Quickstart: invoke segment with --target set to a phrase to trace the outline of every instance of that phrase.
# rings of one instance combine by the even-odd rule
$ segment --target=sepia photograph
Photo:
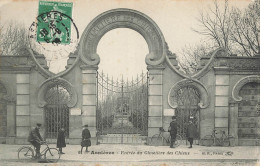
[[[260,166],[260,0],[0,0],[0,166],[7,166],[137,166]]]

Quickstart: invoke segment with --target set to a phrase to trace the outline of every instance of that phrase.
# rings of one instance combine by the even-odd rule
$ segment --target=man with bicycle
[[[42,124],[38,123],[37,123],[36,127],[32,130],[31,131],[28,138],[28,142],[29,142],[35,147],[36,151],[36,157],[39,158],[40,158],[41,154],[40,153],[41,144],[44,142],[41,136],[39,131]]]

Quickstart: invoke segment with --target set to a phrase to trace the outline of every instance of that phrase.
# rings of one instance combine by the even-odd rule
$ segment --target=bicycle
[[[165,136],[164,132],[165,133],[166,131],[162,128],[164,127],[160,127],[159,130],[159,134],[156,134],[151,137],[151,144],[155,146],[162,145],[170,145],[171,139],[171,138],[170,134],[166,134],[169,136]],[[182,137],[181,136],[177,134],[176,137],[174,146],[177,147],[179,146],[182,139]]]
[[[226,135],[225,131],[221,131],[220,133],[221,133],[221,137],[219,139],[216,135],[220,134],[217,132],[216,131],[218,130],[213,129],[212,133],[211,135],[207,135],[201,139],[201,144],[207,146],[213,146],[211,145],[220,146],[226,146],[224,147],[230,146],[230,139],[234,139],[234,137],[230,135]]]
[[[60,155],[58,150],[55,148],[50,148],[48,144],[45,142],[42,143],[47,146],[46,147],[41,153],[40,151],[40,160],[43,155],[44,157],[43,159],[48,162],[56,162],[60,159]],[[37,159],[37,158],[35,151],[35,147],[33,150],[32,145],[30,146],[24,146],[18,149],[18,159],[21,160],[25,161],[33,159]]]

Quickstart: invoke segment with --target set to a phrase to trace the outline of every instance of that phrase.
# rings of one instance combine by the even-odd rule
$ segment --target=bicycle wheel
[[[166,138],[165,140],[161,135],[157,134],[153,135],[155,136],[152,136],[151,140],[151,144],[154,146],[161,146],[167,144]]]
[[[33,159],[34,155],[34,150],[30,147],[25,146],[25,147],[20,148],[18,151],[18,158],[19,160],[23,160],[26,161],[24,160],[29,160]]]
[[[179,146],[182,140],[182,137],[181,136],[177,134],[176,136],[175,145],[176,147]]]
[[[60,159],[60,155],[58,150],[55,148],[50,148],[46,150],[44,155],[45,159],[47,162],[51,162],[55,163],[56,162]]]
[[[225,147],[229,146],[229,139],[227,138],[221,138],[221,140],[220,138],[218,142],[220,146],[225,146]]]
[[[211,135],[207,135],[201,139],[201,144],[204,146],[212,146],[214,143],[214,139]]]

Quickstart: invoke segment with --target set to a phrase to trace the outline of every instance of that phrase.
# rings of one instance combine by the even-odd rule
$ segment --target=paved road
[[[141,165],[145,166],[146,165],[159,165],[163,166],[180,165],[186,166],[191,165],[204,166],[208,165],[212,166],[219,165],[230,165],[234,166],[239,165],[249,165],[260,166],[259,158],[260,160],[260,146],[250,147],[214,147],[194,146],[194,148],[190,149],[185,146],[181,146],[173,149],[164,146],[160,146],[130,145],[96,145],[89,148],[90,152],[82,154],[77,154],[81,147],[78,145],[68,145],[64,150],[65,154],[61,156],[60,162],[56,163],[38,163],[34,160],[24,163],[17,159],[17,150],[21,145],[2,145],[0,147],[0,165],[44,165],[52,166],[65,165],[86,166],[90,165],[96,166],[111,165],[129,165],[134,166]],[[55,145],[50,145],[51,147],[55,147]]]

